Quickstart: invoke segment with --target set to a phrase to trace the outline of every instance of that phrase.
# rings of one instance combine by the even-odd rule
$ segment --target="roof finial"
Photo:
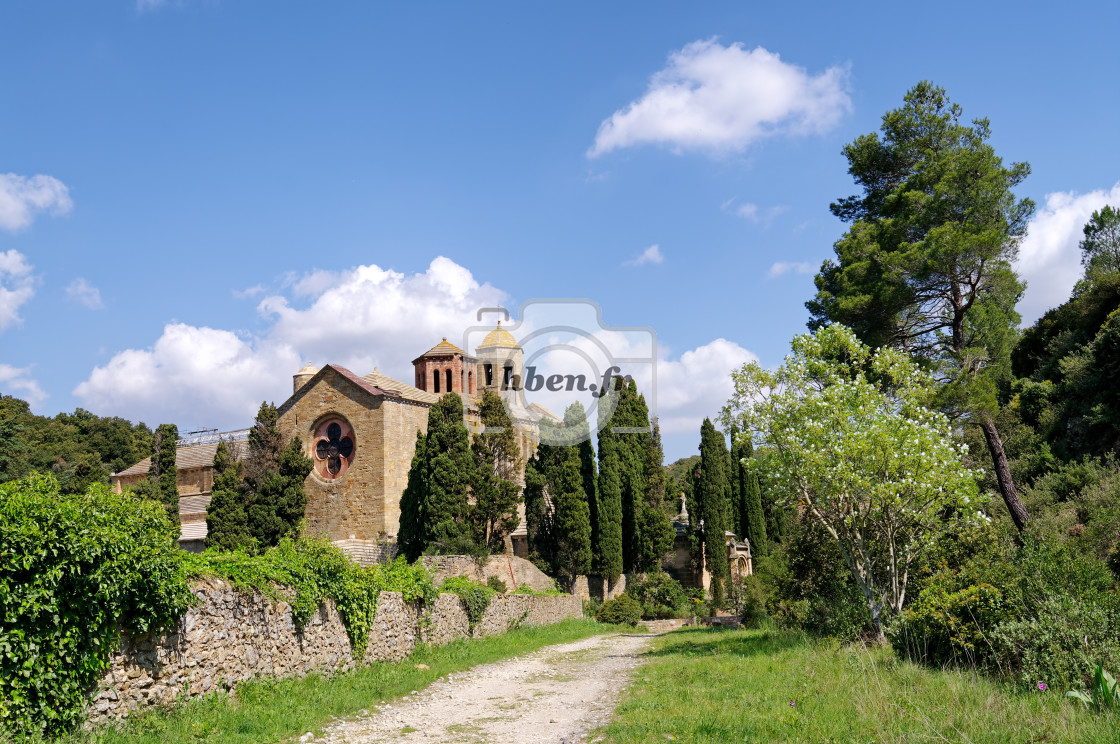
[[[498,329],[500,329],[501,325],[501,321],[499,320],[498,319],[497,324]]]
[[[442,339],[445,343],[447,341],[447,337],[442,337]]]

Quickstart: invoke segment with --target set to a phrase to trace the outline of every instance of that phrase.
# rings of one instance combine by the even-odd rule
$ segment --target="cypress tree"
[[[556,547],[556,565],[558,572],[570,586],[577,575],[587,573],[591,562],[591,534],[588,504],[580,472],[578,447],[561,447],[564,452],[562,461],[555,471],[554,482],[549,485],[555,507],[554,532]]]
[[[273,546],[286,537],[293,537],[297,534],[304,515],[306,496],[303,489],[304,481],[313,468],[313,461],[303,453],[302,443],[294,437],[286,448],[279,453],[276,469],[265,472],[248,511],[248,525],[250,532],[260,548]]]
[[[742,446],[738,438],[738,432],[736,427],[731,425],[729,435],[731,443],[730,448],[730,467],[729,472],[732,491],[731,504],[731,518],[728,523],[730,528],[740,539],[747,535],[747,511],[742,477],[741,452]]]
[[[768,544],[765,513],[763,509],[760,486],[757,473],[742,461],[749,460],[753,455],[753,445],[744,434],[739,450],[741,460],[737,460],[737,474],[742,484],[741,488],[745,510],[746,536],[751,547],[752,556],[756,557],[764,555],[768,552]]]
[[[444,395],[429,411],[427,441],[425,449],[424,498],[421,509],[424,550],[434,548],[441,552],[473,552],[477,549],[470,537],[470,527],[468,521],[468,498],[474,463],[469,441],[469,434],[463,422],[463,405],[459,394],[452,392]]]
[[[598,474],[595,449],[591,439],[585,413],[580,405],[580,414],[583,420],[583,427],[581,433],[582,439],[577,447],[580,466],[580,473],[588,506],[588,517],[590,529],[590,547],[593,565],[597,565],[600,558],[597,552],[600,541],[599,532],[599,495]]]
[[[642,542],[641,527],[642,507],[647,498],[644,468],[647,453],[648,433],[626,432],[617,435],[619,459],[622,517],[623,566],[625,571],[641,571]],[[643,397],[639,396],[635,382],[630,380],[621,386],[617,409],[610,425],[634,429],[649,427],[648,410]]]
[[[272,403],[262,402],[253,425],[248,433],[248,453],[243,468],[244,482],[252,503],[252,495],[260,490],[268,473],[276,473],[279,469],[280,454],[283,447],[283,439],[278,426],[278,410]]]
[[[400,514],[398,534],[398,549],[412,563],[421,556],[424,549],[423,532],[422,506],[424,499],[424,472],[426,437],[423,431],[417,430],[417,436],[406,487],[400,501]]]
[[[521,486],[516,482],[521,466],[521,458],[513,424],[500,397],[491,390],[486,390],[479,403],[480,417],[484,431],[474,437],[471,448],[474,459],[474,479],[472,485],[474,504],[469,509],[474,541],[494,552],[504,552],[505,539],[518,523],[517,508],[520,502]]]
[[[154,496],[163,504],[168,516],[177,527],[181,524],[179,513],[179,497],[177,485],[176,448],[178,437],[177,427],[173,424],[161,424],[155,432],[149,475],[153,486]]]
[[[621,378],[615,377],[611,383],[611,390],[599,400],[598,443],[599,471],[598,486],[598,545],[592,548],[600,563],[595,568],[599,575],[609,583],[613,584],[623,572],[622,493],[619,435],[611,431],[611,415],[617,407]]]
[[[527,537],[530,553],[530,559],[539,566],[552,570],[555,554],[552,543],[552,512],[548,507],[546,499],[547,479],[542,458],[548,446],[540,445],[533,457],[529,459],[526,465],[524,493]]]
[[[725,536],[727,504],[730,494],[730,486],[727,470],[729,456],[723,436],[707,417],[702,424],[700,450],[701,459],[699,478],[697,483],[699,518],[702,522],[703,542],[707,558],[707,566],[711,576],[710,589],[713,605],[717,607],[721,605],[725,594],[725,584],[729,571]]]
[[[242,463],[237,461],[225,440],[219,441],[213,464],[213,476],[212,495],[207,511],[207,528],[206,547],[221,550],[233,550],[239,547],[253,548],[253,540],[249,531],[245,497],[241,481]]]

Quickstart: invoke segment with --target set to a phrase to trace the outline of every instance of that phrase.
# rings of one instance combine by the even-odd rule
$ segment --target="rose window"
[[[353,431],[349,425],[340,420],[335,419],[326,421],[318,427],[315,437],[314,455],[316,462],[316,470],[323,477],[330,479],[337,478],[343,474],[352,460],[355,448]]]

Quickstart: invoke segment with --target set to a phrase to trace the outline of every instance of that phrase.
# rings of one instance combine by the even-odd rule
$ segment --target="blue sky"
[[[246,426],[261,399],[284,400],[298,365],[331,362],[411,380],[410,360],[446,335],[454,339],[480,303],[518,304],[539,297],[588,297],[600,303],[608,325],[650,325],[660,341],[658,412],[673,424],[665,434],[669,459],[695,452],[699,420],[726,399],[728,369],[750,358],[777,365],[804,324],[813,273],[844,229],[828,212],[829,201],[854,192],[840,148],[877,124],[915,82],[927,78],[945,87],[969,117],[987,116],[999,155],[1031,163],[1033,172],[1018,192],[1039,204],[1019,265],[1030,286],[1020,309],[1028,321],[1065,298],[1078,272],[1077,238],[1091,210],[1120,200],[1120,102],[1115,3],[1066,3],[1059,7],[969,3],[801,6],[751,3],[477,4],[268,3],[227,0],[7,3],[0,10],[0,391],[29,399],[40,414],[81,407],[155,424],[171,419],[184,429]]]

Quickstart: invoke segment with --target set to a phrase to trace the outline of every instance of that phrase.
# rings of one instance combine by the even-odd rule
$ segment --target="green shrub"
[[[933,586],[922,591],[917,601],[904,611],[900,622],[891,629],[892,641],[898,650],[936,664],[963,662],[972,665],[987,665],[993,658],[991,634],[998,624],[1009,618],[1009,604],[1001,592],[989,584],[985,583],[950,592],[939,586]]]
[[[602,604],[595,613],[595,619],[599,622],[613,624],[636,626],[641,619],[642,609],[640,603],[631,596],[625,593]]]
[[[136,634],[158,631],[176,622],[193,600],[176,542],[177,532],[160,503],[116,494],[102,484],[92,484],[83,495],[62,494],[53,475],[35,475],[0,485],[0,728],[21,734],[55,736],[72,728],[79,722],[86,703],[86,694],[108,666],[111,651],[117,646],[120,628]]]
[[[490,575],[487,579],[486,584],[490,589],[497,593],[502,594],[507,593],[508,588],[504,581],[495,575]]]
[[[469,633],[473,635],[473,630],[486,611],[495,592],[485,584],[463,576],[456,576],[444,580],[440,587],[440,592],[453,593],[458,596],[468,617]]]
[[[1028,538],[1024,546],[999,553],[982,553],[958,568],[939,571],[929,578],[917,601],[905,610],[893,632],[895,643],[917,660],[937,664],[949,662],[974,664],[1005,676],[1021,684],[1077,687],[1087,684],[1097,663],[1110,667],[1120,666],[1120,601],[1113,588],[1114,578],[1103,562],[1053,541]]]
[[[688,597],[679,583],[663,571],[652,572],[629,583],[625,593],[630,595],[642,606],[642,619],[657,619],[681,617],[689,614]]]
[[[752,628],[762,627],[769,618],[767,610],[767,593],[761,580],[756,576],[751,575],[744,578],[741,585],[736,587],[735,594],[736,602],[740,610],[741,621],[745,627]]]

